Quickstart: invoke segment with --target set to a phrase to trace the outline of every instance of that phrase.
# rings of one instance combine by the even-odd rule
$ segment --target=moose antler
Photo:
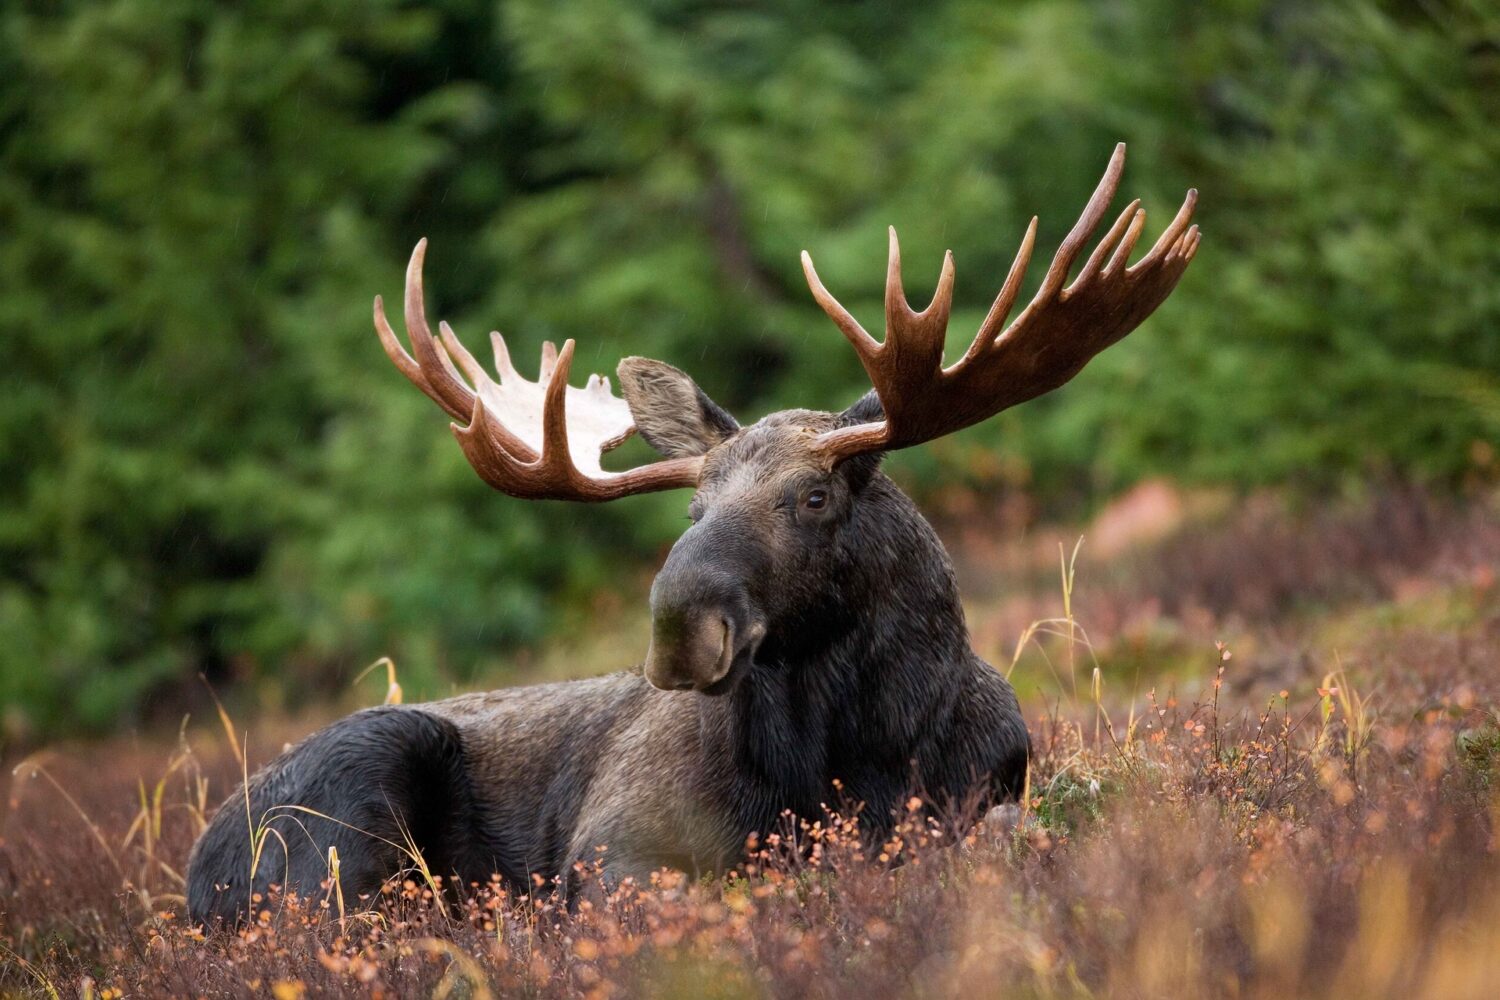
[[[440,323],[441,339],[432,335],[425,316],[422,276],[426,239],[416,245],[406,273],[405,323],[416,359],[406,353],[387,320],[380,295],[374,299],[374,324],[387,355],[407,378],[459,422],[451,427],[470,464],[487,484],[517,498],[605,501],[629,495],[697,485],[702,457],[667,459],[619,473],[602,470],[601,455],[623,443],[636,429],[626,402],[612,395],[607,378],[593,374],[583,389],[567,385],[575,344],[570,338],[559,353],[550,341],[543,345],[539,381],[526,381],[513,367],[502,335],[491,333],[499,382],[493,381],[444,321]],[[459,372],[460,367],[474,385],[472,389]]]
[[[1010,326],[1003,326],[1014,304],[1033,249],[1038,221],[1033,217],[1000,292],[964,356],[950,367],[942,367],[944,343],[952,302],[954,267],[951,251],[946,255],[933,301],[920,313],[911,310],[902,288],[898,241],[892,227],[885,297],[886,338],[878,344],[822,284],[806,251],[802,255],[804,272],[815,299],[853,345],[883,406],[884,420],[825,431],[813,444],[829,464],[860,453],[909,447],[962,429],[1066,383],[1094,356],[1132,331],[1166,299],[1196,252],[1200,238],[1197,226],[1188,226],[1198,194],[1190,189],[1180,210],[1149,253],[1134,266],[1125,266],[1146,221],[1138,199],[1129,204],[1094,250],[1071,285],[1063,287],[1071,267],[1102,220],[1124,170],[1125,143],[1119,143],[1087,207],[1058,250],[1034,298]]]

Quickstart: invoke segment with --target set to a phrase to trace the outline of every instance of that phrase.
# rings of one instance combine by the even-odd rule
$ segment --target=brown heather
[[[1183,567],[1183,593],[1201,593],[1216,558],[1228,581],[1199,602],[1255,622],[1281,604],[1279,584],[1235,564],[1279,548],[1317,571],[1315,590],[1360,601],[1280,623],[1274,664],[1205,644],[1191,668],[1147,682],[1110,673],[1114,647],[1095,634],[1098,679],[1054,683],[1040,652],[1023,654],[1015,671],[1047,678],[1030,704],[1034,757],[1025,809],[964,832],[923,825],[915,808],[885,844],[862,845],[856,809],[785,821],[729,878],[698,882],[664,871],[647,884],[588,892],[570,913],[541,888],[528,899],[482,884],[437,894],[418,871],[386,885],[378,900],[343,899],[335,873],[311,899],[263,898],[259,920],[237,933],[207,937],[183,921],[181,873],[188,848],[242,768],[232,748],[211,746],[218,726],[190,729],[173,750],[115,744],[60,751],[22,761],[11,788],[0,843],[0,994],[102,997],[402,997],[1003,996],[1489,997],[1500,976],[1500,594],[1490,502],[1450,509],[1422,502],[1420,526],[1354,511],[1307,530],[1282,517],[1251,533],[1239,522],[1166,540],[1155,572]],[[1044,647],[1055,671],[1094,661],[1060,639]],[[1443,547],[1442,559],[1419,561],[1404,550],[1413,537]],[[1369,582],[1364,590],[1337,573],[1343,557]],[[1081,634],[1066,617],[1039,633]],[[1407,498],[1392,516],[1416,517]],[[267,750],[288,733],[255,739]],[[1087,561],[1078,599],[1087,608]],[[1110,607],[1125,600],[1111,583]]]

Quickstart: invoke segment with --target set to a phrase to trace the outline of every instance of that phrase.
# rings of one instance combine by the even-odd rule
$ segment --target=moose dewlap
[[[802,263],[814,297],[853,345],[874,388],[842,413],[785,410],[743,427],[685,374],[659,361],[629,357],[617,368],[623,401],[596,375],[581,390],[568,384],[575,343],[544,347],[538,382],[520,377],[497,333],[493,379],[444,323],[432,334],[423,305],[424,240],[413,252],[406,279],[407,354],[375,299],[374,326],[399,371],[452,416],[459,446],[483,480],[515,498],[602,501],[644,492],[692,487],[691,525],[673,547],[651,589],[652,635],[643,668],[594,679],[466,695],[431,704],[368,709],[330,725],[276,759],[231,796],[193,849],[187,890],[193,918],[238,920],[271,884],[309,893],[328,876],[329,847],[336,848],[345,898],[369,892],[420,857],[431,873],[529,888],[537,876],[566,890],[574,861],[592,861],[603,844],[603,878],[644,877],[660,866],[712,872],[735,864],[750,834],[771,831],[784,811],[815,816],[824,802],[859,801],[867,835],[882,838],[914,789],[936,815],[970,814],[1020,791],[1028,759],[1028,734],[1010,685],[971,650],[951,564],[937,537],[909,499],[879,469],[881,454],[952,433],[1065,383],[1099,352],[1128,334],[1168,296],[1199,247],[1192,192],[1153,248],[1135,265],[1127,263],[1145,224],[1138,201],[1126,206],[1069,284],[1069,275],[1116,193],[1126,156],[1122,143],[1029,304],[1008,324],[1033,249],[1034,218],[996,301],[960,360],[942,365],[955,273],[950,252],[930,306],[912,311],[902,290],[898,244],[891,230],[883,339],[878,343],[824,287],[805,253]],[[637,431],[663,459],[621,472],[603,471],[600,457]]]

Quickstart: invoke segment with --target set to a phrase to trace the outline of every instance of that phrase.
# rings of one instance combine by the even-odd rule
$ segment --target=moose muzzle
[[[644,667],[646,677],[654,686],[666,690],[708,689],[724,680],[730,672],[736,653],[735,628],[728,618],[711,609],[703,609],[702,613],[667,613],[653,616],[653,632]]]
[[[697,525],[681,538],[654,582],[651,595],[652,633],[644,668],[646,679],[662,690],[693,690],[713,694],[726,692],[749,664],[765,631],[736,569],[718,560],[705,559],[701,543],[711,539]]]

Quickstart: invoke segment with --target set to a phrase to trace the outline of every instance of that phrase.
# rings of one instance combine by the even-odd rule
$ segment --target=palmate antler
[[[499,382],[494,381],[458,340],[446,322],[440,323],[441,340],[432,335],[425,316],[422,275],[427,241],[418,242],[408,266],[405,299],[405,322],[415,358],[405,352],[386,318],[381,297],[374,298],[374,323],[386,353],[407,378],[459,422],[451,425],[463,452],[483,480],[495,488],[518,498],[605,501],[629,495],[697,485],[702,457],[671,459],[617,473],[602,470],[601,455],[623,443],[636,429],[627,404],[612,395],[607,378],[593,374],[583,390],[567,385],[575,344],[569,338],[559,353],[551,342],[544,343],[538,382],[526,381],[513,367],[502,335],[491,333]],[[471,379],[472,389],[458,372],[459,367]]]
[[[1005,327],[1032,253],[1037,225],[1033,217],[1003,287],[963,358],[943,368],[943,352],[953,293],[954,264],[949,252],[932,303],[921,313],[911,310],[902,288],[898,242],[892,228],[885,299],[886,337],[879,344],[822,285],[806,252],[801,259],[813,295],[855,348],[883,407],[883,420],[830,430],[814,438],[813,446],[829,466],[857,454],[908,447],[961,429],[1066,383],[1095,355],[1136,328],[1169,294],[1199,247],[1198,227],[1189,225],[1197,194],[1191,190],[1171,224],[1140,263],[1126,266],[1146,220],[1138,201],[1130,203],[1092,253],[1073,282],[1065,287],[1069,272],[1115,195],[1124,166],[1125,146],[1120,143],[1085,210],[1057,252],[1036,295],[1014,322]],[[697,486],[703,457],[672,458],[618,473],[603,471],[599,460],[636,430],[628,405],[611,394],[607,379],[594,374],[583,389],[567,386],[575,342],[544,346],[538,383],[517,374],[500,333],[492,333],[499,382],[492,380],[444,322],[438,338],[431,333],[424,313],[422,271],[426,240],[414,249],[406,279],[405,319],[415,358],[405,352],[385,317],[381,297],[375,298],[374,321],[386,353],[406,377],[456,419],[453,430],[470,463],[487,483],[515,497],[603,501],[638,493]]]
[[[820,435],[813,444],[829,465],[856,454],[909,447],[959,430],[1066,383],[1094,356],[1129,333],[1157,308],[1172,290],[1199,246],[1198,227],[1189,225],[1197,194],[1191,189],[1176,216],[1149,253],[1134,266],[1125,266],[1146,221],[1138,200],[1130,203],[1095,249],[1071,285],[1064,287],[1071,267],[1102,220],[1123,172],[1126,144],[1120,143],[1084,212],[1058,250],[1036,295],[1011,325],[1004,325],[1017,297],[1033,249],[1037,220],[1033,217],[1001,291],[962,359],[944,369],[943,349],[953,295],[954,267],[951,251],[946,256],[932,303],[921,313],[911,310],[902,288],[898,240],[892,228],[885,299],[886,337],[878,344],[822,284],[806,251],[802,256],[805,275],[816,300],[853,345],[883,406],[884,420],[840,428]]]

